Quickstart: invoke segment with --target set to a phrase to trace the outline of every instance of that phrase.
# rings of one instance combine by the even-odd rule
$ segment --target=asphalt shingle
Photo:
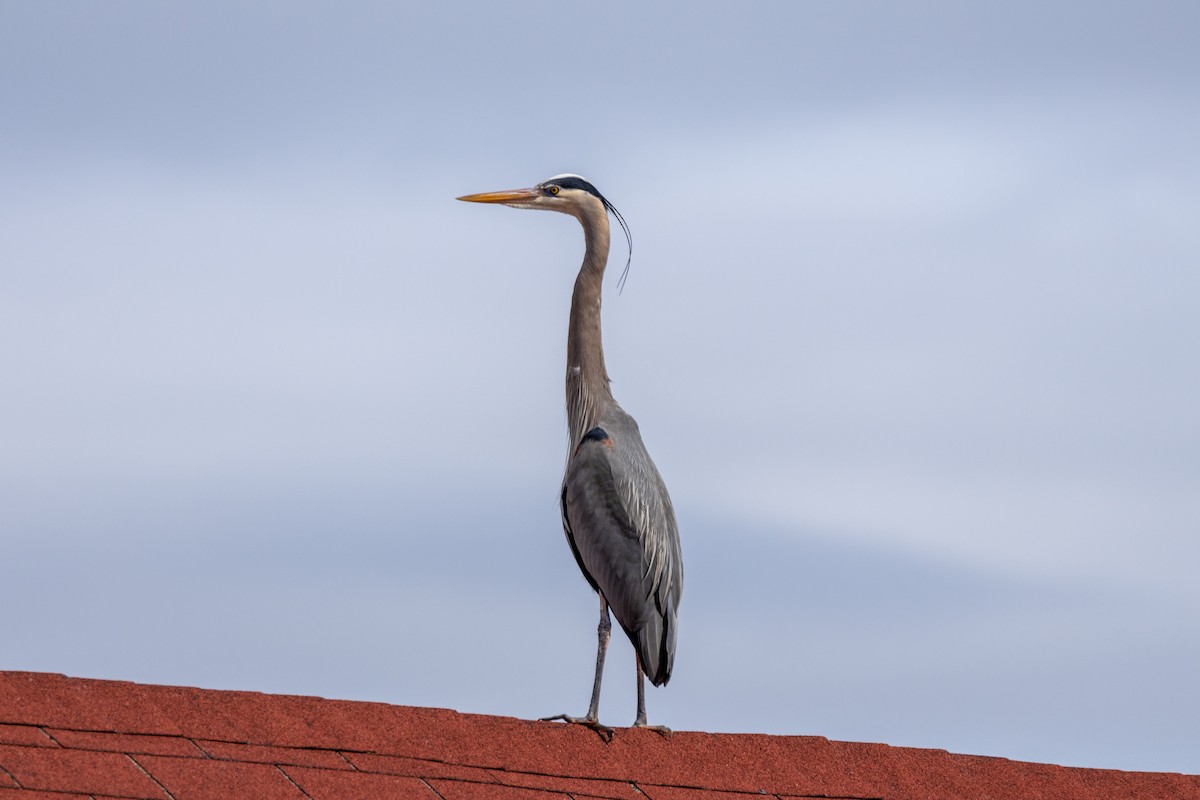
[[[1071,768],[884,745],[838,742],[810,736],[721,735],[683,731],[666,738],[652,731],[620,729],[610,742],[583,727],[380,704],[79,679],[44,673],[0,672],[0,800],[106,797],[127,800],[471,800],[589,800],[723,800],[823,798],[846,800],[985,800],[1003,798],[1071,800],[1200,800],[1200,776]]]

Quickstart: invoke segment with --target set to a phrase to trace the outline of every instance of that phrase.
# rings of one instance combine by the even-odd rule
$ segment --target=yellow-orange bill
[[[509,190],[474,194],[458,197],[458,200],[470,202],[489,203],[502,203],[534,199],[540,194],[535,188]]]

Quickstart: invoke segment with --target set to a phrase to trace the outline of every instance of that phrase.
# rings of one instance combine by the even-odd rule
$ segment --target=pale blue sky
[[[1200,15],[1193,4],[808,4],[400,4],[79,2],[0,5],[0,532],[6,568],[0,587],[0,667],[161,683],[301,693],[530,717],[585,710],[594,654],[595,601],[564,544],[555,503],[566,444],[562,395],[567,304],[583,241],[571,219],[454,203],[457,194],[529,185],[559,171],[584,173],[620,208],[634,230],[634,264],[623,296],[610,277],[603,324],[615,395],[638,419],[679,510],[687,569],[676,675],[648,697],[651,720],[682,729],[807,734],[1088,766],[1200,772],[1200,581],[1200,272]],[[634,713],[632,648],[612,647],[601,716],[628,725]]]

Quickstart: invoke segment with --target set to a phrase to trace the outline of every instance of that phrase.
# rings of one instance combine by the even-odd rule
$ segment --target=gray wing
[[[641,657],[644,670],[656,686],[667,682],[671,674],[675,651],[677,612],[683,581],[681,552],[677,525],[666,487],[644,446],[635,421],[619,409],[607,415],[578,444],[569,461],[562,491],[562,509],[565,533],[581,569],[593,588],[601,592]]]

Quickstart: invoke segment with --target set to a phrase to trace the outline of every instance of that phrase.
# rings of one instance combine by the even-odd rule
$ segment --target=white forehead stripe
[[[556,175],[546,179],[545,183],[553,182],[565,178],[576,178],[591,183],[581,175],[569,173],[562,174]]]

